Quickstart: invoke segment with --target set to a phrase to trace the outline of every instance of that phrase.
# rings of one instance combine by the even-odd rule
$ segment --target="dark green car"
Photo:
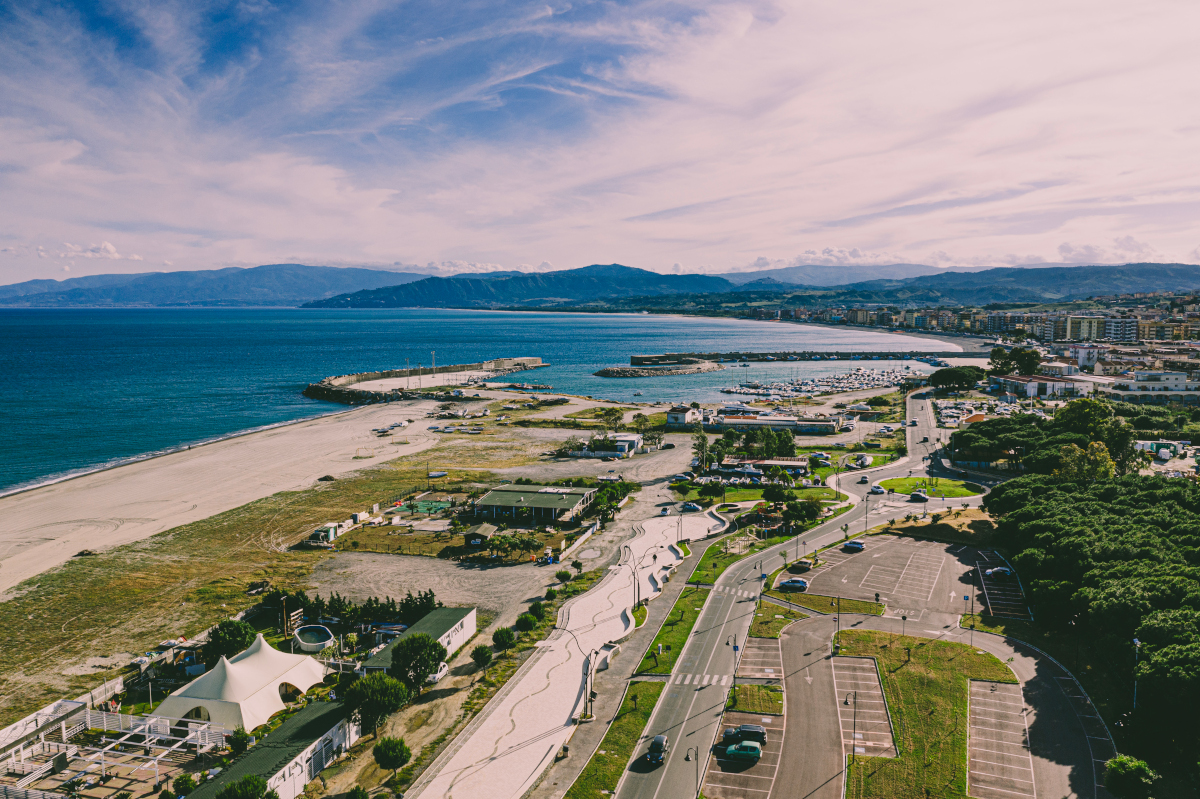
[[[759,743],[752,741],[743,741],[727,748],[725,753],[727,758],[735,760],[757,761],[762,756],[762,749]]]

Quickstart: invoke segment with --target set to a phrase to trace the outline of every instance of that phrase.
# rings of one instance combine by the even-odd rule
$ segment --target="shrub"
[[[351,799],[370,799],[370,793],[363,787],[355,784],[355,787],[348,792],[347,796]]]
[[[534,601],[529,608],[529,615],[531,615],[540,622],[545,618],[545,609],[543,605],[540,601]]]
[[[1148,799],[1154,786],[1159,777],[1145,762],[1128,755],[1119,754],[1107,762],[1104,780],[1104,786],[1118,799]]]
[[[172,783],[172,789],[177,796],[185,796],[195,790],[196,784],[191,774],[184,773],[176,777]]]
[[[558,596],[558,591],[553,588],[548,588],[545,593],[545,601],[554,601]]]
[[[227,784],[217,795],[217,799],[278,799],[278,794],[273,790],[269,790],[266,782],[262,777],[255,775],[248,775],[238,780]]]
[[[532,615],[528,613],[519,615],[514,626],[517,631],[524,632],[529,632],[535,629],[537,625],[537,619]]]
[[[493,645],[502,651],[506,651],[512,648],[516,643],[516,636],[513,630],[507,627],[501,627],[494,631],[492,637]]]
[[[231,657],[245,650],[254,642],[256,635],[255,629],[245,621],[230,619],[226,619],[218,624],[209,634],[209,638],[203,649],[204,661],[210,666],[215,665],[222,656]]]
[[[160,792],[158,799],[176,799],[175,795],[168,789],[165,789]]]
[[[479,669],[484,669],[492,662],[492,652],[490,648],[482,644],[475,647],[470,654],[473,661]]]
[[[584,564],[580,560],[576,559],[571,562],[571,567],[575,569],[577,572],[581,573],[583,569]]]
[[[384,736],[380,738],[373,750],[373,756],[376,763],[380,768],[392,770],[394,777],[396,771],[405,766],[411,759],[411,751],[402,739]]]
[[[569,570],[564,569],[556,572],[554,577],[561,583],[566,583],[570,581],[572,576]]]
[[[228,743],[232,754],[236,757],[244,753],[250,744],[251,737],[247,731],[242,726],[238,726],[233,733],[228,736]]]

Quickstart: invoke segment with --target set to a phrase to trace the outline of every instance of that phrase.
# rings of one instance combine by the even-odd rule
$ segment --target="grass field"
[[[618,713],[601,742],[596,752],[589,761],[578,778],[566,793],[566,799],[601,799],[612,794],[635,750],[665,684],[661,682],[631,682]]]
[[[638,668],[638,672],[647,673],[670,673],[676,660],[681,654],[710,591],[709,589],[686,586],[676,601],[662,627],[652,642],[647,654]],[[655,657],[660,643],[663,648],[662,654]]]
[[[714,501],[733,503],[760,500],[762,495],[762,488],[731,487],[726,490],[724,497],[718,497]],[[825,501],[845,500],[846,496],[836,492],[831,488],[823,486],[818,487],[789,489],[795,493],[798,500],[813,498]],[[679,501],[696,501],[702,499],[709,500],[713,498],[701,498],[697,488],[692,488],[685,493],[674,488],[676,496]]]
[[[750,637],[775,639],[780,637],[782,629],[797,620],[808,618],[806,614],[776,606],[772,604],[759,602],[755,617],[749,632]]]
[[[635,627],[640,627],[645,623],[648,613],[648,609],[646,605],[641,605],[633,610],[633,615],[635,622]]]
[[[842,654],[876,657],[897,738],[898,758],[859,758],[847,768],[846,797],[850,799],[924,799],[929,796],[965,796],[966,790],[967,703],[970,679],[1017,683],[1010,669],[993,655],[981,653],[963,644],[910,637],[902,637],[881,631],[842,631],[837,638]]]
[[[962,481],[939,478],[933,479],[932,478],[896,478],[884,481],[880,484],[885,488],[894,490],[898,493],[909,494],[916,488],[924,488],[930,496],[939,496],[943,494],[948,498],[975,496],[983,492],[981,487],[976,484]]]
[[[764,595],[790,602],[797,605],[829,614],[838,612],[839,600],[835,597],[799,592],[766,591]],[[874,602],[842,598],[840,602],[840,610],[844,613],[854,613],[870,615],[880,615],[884,612],[885,606]]]
[[[750,684],[735,685],[726,701],[726,710],[757,714],[776,715],[783,715],[784,709],[784,696],[781,689],[769,686]]]

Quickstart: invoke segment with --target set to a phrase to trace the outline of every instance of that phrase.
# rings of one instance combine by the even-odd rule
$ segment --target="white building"
[[[1192,405],[1200,404],[1200,382],[1189,380],[1187,373],[1174,371],[1135,371],[1131,374],[1125,374],[1113,377],[1105,393],[1109,398],[1133,403],[1146,403],[1163,404],[1174,402]]]
[[[678,405],[671,408],[667,414],[667,426],[691,426],[702,421],[702,416],[701,411],[690,406]]]

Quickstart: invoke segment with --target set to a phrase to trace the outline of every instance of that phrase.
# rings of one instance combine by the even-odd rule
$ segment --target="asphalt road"
[[[740,596],[739,592],[758,592],[761,588],[760,573],[774,569],[758,565],[778,563],[781,551],[797,547],[797,541],[789,541],[762,552],[758,557],[734,564],[716,582],[722,590],[713,591],[676,668],[676,675],[704,674],[701,687],[672,680],[650,720],[632,767],[615,793],[621,799],[690,799],[696,795],[695,764],[685,759],[690,748],[696,747],[706,759],[715,741],[730,680],[736,666],[733,642],[744,643],[754,614],[755,598]],[[917,427],[907,427],[910,458],[874,469],[844,473],[828,482],[857,501],[849,511],[799,536],[799,544],[811,551],[842,539],[842,525],[849,525],[852,531],[880,523],[896,513],[881,502],[861,502],[871,484],[894,477],[926,475],[927,456],[946,432],[937,430],[928,399],[910,398],[908,418],[918,418]],[[666,733],[673,742],[665,764],[653,769],[639,767],[650,736]],[[830,745],[829,755],[812,755],[836,763],[840,758],[840,732],[813,738],[811,745],[822,752]],[[799,710],[791,719],[818,715]],[[869,475],[869,484],[856,483],[861,474]],[[943,503],[930,502],[931,510]],[[830,716],[836,730],[836,713]],[[818,668],[812,675],[816,685]],[[826,694],[832,698],[832,684]],[[969,500],[977,506],[978,497]],[[920,442],[928,435],[929,443]]]

